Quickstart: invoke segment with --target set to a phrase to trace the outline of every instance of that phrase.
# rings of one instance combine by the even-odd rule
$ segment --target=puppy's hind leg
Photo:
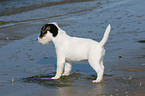
[[[100,59],[103,57],[99,58],[95,59],[97,58],[91,58],[90,57],[89,62],[92,68],[96,71],[97,75],[97,79],[92,81],[94,83],[100,83],[103,78],[104,69],[103,62],[102,60],[104,59]]]
[[[66,62],[65,65],[65,70],[63,74],[62,75],[62,76],[66,76],[70,75],[71,69],[72,69],[72,65],[71,62]]]

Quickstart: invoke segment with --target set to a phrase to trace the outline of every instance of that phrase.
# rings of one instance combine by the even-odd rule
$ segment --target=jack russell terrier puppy
[[[105,50],[103,46],[104,46],[108,39],[111,28],[110,23],[108,26],[105,31],[103,39],[99,42],[97,42],[93,40],[84,38],[72,37],[68,35],[67,35],[65,31],[59,28],[58,24],[54,22],[55,23],[50,23],[46,24],[42,27],[40,35],[38,37],[38,42],[44,45],[52,41],[54,44],[56,49],[57,61],[57,68],[56,75],[50,79],[58,79],[62,76],[66,76],[70,75],[71,70],[72,66],[72,62],[75,61],[82,61],[87,60],[92,68],[94,69],[97,74],[97,79],[92,81],[94,83],[98,83],[103,79],[104,67],[103,62],[103,58],[105,54]],[[63,73],[63,68],[65,69]],[[64,67],[65,64],[65,68]]]

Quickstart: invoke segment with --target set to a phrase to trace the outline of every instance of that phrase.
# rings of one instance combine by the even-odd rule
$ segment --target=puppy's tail
[[[100,45],[103,46],[104,46],[108,39],[110,31],[111,31],[111,27],[110,24],[109,24],[105,31],[103,39],[100,41]]]

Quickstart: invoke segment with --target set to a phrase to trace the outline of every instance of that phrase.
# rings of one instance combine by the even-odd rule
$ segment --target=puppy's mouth
[[[37,38],[38,42],[39,43],[43,44],[41,41],[43,40],[39,37]]]
[[[43,45],[47,44],[48,43],[50,42],[46,41],[44,37],[42,38],[38,37],[37,41],[38,39],[38,43],[42,44]]]

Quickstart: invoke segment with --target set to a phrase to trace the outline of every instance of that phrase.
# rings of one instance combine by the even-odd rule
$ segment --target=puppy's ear
[[[48,28],[51,34],[52,33],[54,38],[55,37],[56,37],[58,33],[58,29],[57,26],[56,26],[53,24],[48,24]]]
[[[49,28],[48,24],[46,24],[41,28],[41,32],[39,37],[42,38],[47,32],[48,31],[50,30],[50,26]]]

